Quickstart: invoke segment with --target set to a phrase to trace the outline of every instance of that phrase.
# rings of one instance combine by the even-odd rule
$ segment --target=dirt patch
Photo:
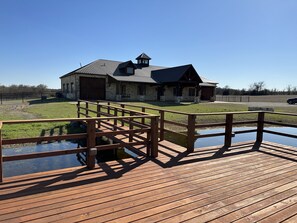
[[[29,106],[29,104],[27,103],[16,103],[14,104],[10,104],[0,105],[0,119],[4,120],[11,119],[33,119],[38,118],[38,116],[34,114],[26,112],[26,110]]]

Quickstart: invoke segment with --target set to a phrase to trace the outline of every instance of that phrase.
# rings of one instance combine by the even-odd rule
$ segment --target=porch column
[[[122,100],[121,89],[121,82],[117,82],[116,85],[116,96],[115,100],[117,101],[121,101]]]
[[[176,103],[180,103],[182,99],[182,95],[183,87],[182,88],[181,84],[178,83],[176,87],[176,97],[175,101]]]
[[[195,92],[194,103],[200,103],[200,98],[201,100],[200,96],[201,98],[201,89],[198,83],[195,87]]]

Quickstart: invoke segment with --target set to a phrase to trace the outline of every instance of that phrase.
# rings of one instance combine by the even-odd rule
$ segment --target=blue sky
[[[200,75],[218,81],[221,87],[228,85],[234,88],[248,88],[252,82],[264,81],[267,88],[283,89],[289,85],[297,87],[297,0],[291,0],[161,0],[149,0],[145,1],[133,0],[120,1],[110,0],[25,0],[0,0],[0,84],[26,84],[30,85],[45,84],[50,88],[60,88],[60,76],[77,68],[98,59],[107,59],[123,61],[134,60],[140,53],[145,52],[152,58],[151,64],[167,66],[174,66],[192,63]]]

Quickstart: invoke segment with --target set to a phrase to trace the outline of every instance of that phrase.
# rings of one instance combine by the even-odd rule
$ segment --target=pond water
[[[292,146],[297,147],[297,139],[265,133],[263,135],[263,140],[277,143]],[[195,143],[195,148],[199,148],[208,146],[223,145],[224,143],[224,136],[220,136],[216,137],[206,138],[197,139]],[[256,139],[256,132],[251,133],[239,134],[238,134],[233,137],[232,140],[233,143],[254,140]],[[267,128],[267,126],[265,129],[274,131],[296,135],[297,135],[297,129],[295,128],[279,127],[271,127]],[[210,129],[197,131],[197,133],[203,134],[218,133],[224,132],[224,131],[223,127],[219,129]],[[233,131],[240,130],[256,129],[254,128],[256,127],[240,127],[238,128],[233,128]]]
[[[15,161],[5,162],[3,166],[4,170],[4,177],[14,176],[57,169],[79,166],[85,166],[85,156],[82,152],[78,154],[73,154],[33,159]],[[73,142],[65,141],[46,144],[42,144],[17,148],[7,148],[3,149],[3,155],[10,155],[25,154],[58,150],[64,150],[77,148],[78,144]],[[97,157],[97,161],[103,161],[120,159],[133,156],[137,156],[134,153],[126,149],[120,150],[111,150],[104,154],[102,154]],[[297,147],[297,139],[280,136],[264,133],[264,140]],[[204,138],[198,139],[195,143],[195,148],[199,148],[209,146],[221,145],[224,143],[224,139],[223,135],[218,137]],[[256,139],[256,133],[247,133],[245,134],[239,134],[232,138],[232,142],[242,142]],[[276,127],[266,128],[267,129],[297,135],[297,130],[293,128]],[[209,129],[198,131],[198,133],[203,134],[224,132],[224,129]],[[244,128],[234,128],[233,131],[238,130],[255,129],[246,127]]]
[[[77,154],[73,154],[57,156],[32,159],[14,161],[4,162],[3,167],[4,177],[8,177],[32,173],[52,170],[72,167],[79,166],[85,166],[85,153],[79,153]],[[3,156],[8,156],[13,155],[34,153],[50,151],[64,150],[77,148],[78,144],[73,142],[67,141],[60,142],[50,143],[30,146],[26,146],[17,148],[3,148]],[[100,153],[97,157],[97,161],[105,161],[125,158],[137,155],[125,148],[123,149],[112,150],[104,151],[100,151]]]

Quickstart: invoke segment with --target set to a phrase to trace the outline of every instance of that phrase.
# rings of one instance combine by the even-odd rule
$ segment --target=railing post
[[[94,169],[95,165],[95,158],[97,153],[96,144],[96,128],[95,124],[96,124],[95,120],[87,120],[87,149],[88,147],[87,154],[87,168],[90,169]]]
[[[158,117],[156,116],[151,118],[151,139],[150,154],[147,154],[154,158],[158,157]]]
[[[117,128],[117,119],[114,119],[114,128],[112,129],[116,130]],[[118,109],[116,108],[114,108],[114,116],[117,117],[118,113]]]
[[[86,106],[85,107],[85,117],[89,117],[89,113],[88,108],[89,110],[89,106],[88,102],[85,102]]]
[[[3,181],[3,163],[2,148],[2,132],[1,128],[2,126],[2,122],[0,122],[0,183],[4,182]]]
[[[141,120],[142,124],[145,124],[145,118],[142,118]],[[145,108],[143,106],[142,109],[141,109],[144,114],[145,112]]]
[[[101,106],[99,101],[97,101],[97,117],[101,117]],[[99,119],[98,122],[98,128],[100,128],[101,124]]]
[[[189,114],[188,117],[188,124],[187,128],[188,126],[187,135],[187,150],[188,152],[192,152],[194,151],[195,137],[195,127],[196,119],[196,115]]]
[[[264,124],[265,112],[258,112],[258,116],[257,129],[257,136],[256,140],[259,144],[260,143],[263,141],[263,136]]]
[[[124,112],[125,105],[124,104],[120,104],[120,105],[122,109],[122,116],[125,116],[125,110]],[[122,119],[121,122],[121,126],[124,126],[124,119]]]
[[[160,117],[160,141],[163,141],[164,139],[164,111],[162,110],[159,111]]]
[[[77,104],[77,117],[80,118],[80,101],[78,101]]]
[[[107,109],[107,113],[110,114],[110,102],[107,102],[108,108]]]
[[[232,134],[233,118],[233,114],[226,114],[225,132],[225,139],[224,146],[226,147],[230,147],[232,143]]]
[[[133,130],[133,124],[132,123],[133,119],[131,118],[129,118],[129,130]],[[130,131],[129,136],[129,142],[132,142],[133,140],[133,135]],[[133,112],[130,112],[130,116],[133,116]]]

